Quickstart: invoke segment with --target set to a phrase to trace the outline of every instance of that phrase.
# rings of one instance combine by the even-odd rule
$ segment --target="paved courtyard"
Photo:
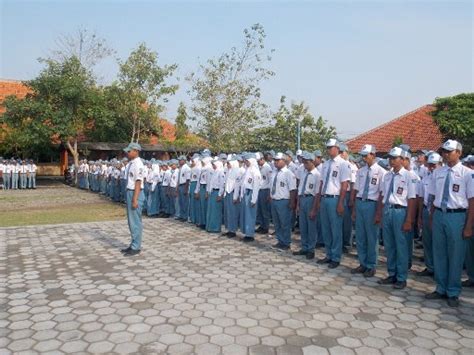
[[[0,353],[82,353],[231,354],[394,354],[398,353],[427,354],[474,354],[474,291],[464,291],[460,309],[450,309],[444,302],[424,300],[424,294],[432,289],[432,281],[427,278],[415,278],[411,274],[408,288],[401,291],[377,285],[376,278],[368,279],[350,274],[349,267],[357,266],[354,256],[346,256],[338,269],[334,270],[270,248],[273,240],[265,236],[258,237],[256,242],[249,245],[202,232],[191,226],[170,220],[145,219],[144,251],[139,257],[123,258],[118,250],[128,244],[128,229],[125,221],[40,226],[0,229]],[[384,276],[384,265],[380,265],[377,277]]]

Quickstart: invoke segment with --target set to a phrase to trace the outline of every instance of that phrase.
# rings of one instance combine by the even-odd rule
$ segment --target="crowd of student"
[[[420,151],[413,158],[409,146],[403,145],[391,149],[386,160],[376,157],[376,147],[368,144],[360,148],[358,160],[349,155],[347,145],[330,138],[326,145],[327,159],[323,160],[321,151],[298,151],[295,157],[290,151],[284,153],[271,151],[263,153],[221,154],[213,157],[208,149],[191,157],[182,156],[168,161],[142,160],[139,156],[141,147],[134,142],[125,149],[131,159],[92,162],[82,161],[77,171],[79,187],[103,194],[115,201],[127,203],[127,211],[132,238],[130,246],[122,251],[127,255],[140,254],[142,229],[141,220],[142,211],[151,217],[172,218],[191,223],[208,232],[234,238],[241,232],[243,242],[253,242],[255,233],[268,234],[273,223],[276,249],[289,250],[292,242],[292,232],[297,226],[301,235],[301,248],[292,252],[313,260],[317,246],[324,247],[325,257],[316,263],[337,269],[344,252],[351,247],[354,227],[356,248],[360,266],[350,271],[369,277],[375,276],[378,261],[379,241],[383,242],[387,263],[388,277],[379,280],[379,284],[390,285],[397,289],[405,289],[412,262],[414,239],[419,239],[423,249],[426,268],[416,276],[434,276],[437,289],[426,297],[432,299],[446,299],[450,306],[458,307],[461,287],[474,287],[474,239],[472,235],[474,216],[474,157],[468,156],[461,161],[462,147],[458,141],[447,140],[438,152]],[[461,283],[463,266],[467,269],[468,279]]]
[[[36,189],[36,177],[37,167],[33,160],[29,159],[24,160],[18,159],[4,159],[0,156],[0,187],[4,190],[15,189]]]

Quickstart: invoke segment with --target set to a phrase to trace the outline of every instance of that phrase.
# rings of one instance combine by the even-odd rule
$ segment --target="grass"
[[[0,227],[25,226],[31,225],[60,224],[104,221],[125,219],[126,212],[123,205],[111,202],[107,199],[96,194],[82,191],[62,185],[53,185],[32,190],[0,191]]]

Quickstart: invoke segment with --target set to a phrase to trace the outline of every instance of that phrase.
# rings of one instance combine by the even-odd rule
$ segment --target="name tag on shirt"
[[[398,187],[397,189],[397,193],[398,195],[402,195],[403,194],[403,190],[405,190],[401,187]]]
[[[285,187],[285,183],[281,181],[280,183],[280,187]]]
[[[332,173],[332,177],[337,177],[338,173],[338,171],[333,171]]]
[[[457,184],[453,184],[452,188],[453,192],[459,192],[460,187],[461,186]]]
[[[376,185],[377,183],[377,178],[373,178],[372,177],[371,182],[372,185]]]
[[[248,183],[252,183],[252,178],[249,178],[248,181]]]
[[[309,184],[309,189],[313,189],[314,185],[313,184]]]

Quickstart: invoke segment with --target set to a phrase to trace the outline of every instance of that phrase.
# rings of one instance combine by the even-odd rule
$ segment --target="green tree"
[[[78,139],[97,112],[96,98],[99,94],[96,88],[94,78],[90,71],[82,65],[76,56],[63,61],[45,60],[46,66],[35,79],[24,83],[32,90],[23,100],[12,96],[6,99],[5,104],[6,111],[2,116],[2,123],[6,124],[7,130],[12,130],[14,136],[18,138],[23,149],[27,150],[43,144],[50,146],[54,142],[62,142],[72,155],[77,167],[79,155],[77,145]]]
[[[301,120],[301,149],[311,151],[317,149],[323,149],[327,140],[332,137],[336,137],[336,132],[335,128],[331,126],[327,126],[327,122],[321,117],[316,118],[311,114],[308,106],[303,102],[293,103],[288,107],[286,103],[286,97],[282,96],[280,100],[280,106],[277,112],[274,113],[272,119],[264,126],[257,129],[252,132],[252,140],[251,149],[260,151],[272,149],[278,151],[295,150],[297,143],[297,132],[298,120]]]
[[[264,41],[266,36],[263,28],[260,24],[256,24],[244,30],[244,43],[240,48],[234,47],[217,58],[208,60],[205,65],[200,65],[198,73],[191,74],[187,79],[191,85],[190,93],[193,104],[192,111],[195,115],[200,133],[207,140],[214,151],[238,151],[247,145],[252,129],[257,126],[266,113],[266,106],[260,100],[261,93],[260,84],[274,74],[267,66],[271,59],[272,50],[266,50]]]
[[[167,102],[167,96],[174,94],[179,87],[176,85],[168,85],[167,81],[173,74],[177,67],[176,64],[160,66],[158,63],[158,54],[148,48],[143,42],[130,55],[125,62],[120,62],[119,67],[118,82],[113,84],[114,88],[110,90],[109,105],[117,110],[124,119],[131,119],[131,133],[129,137],[130,141],[139,141],[143,135],[147,136],[151,133],[155,134],[159,132],[160,128],[158,115],[163,111],[163,107],[160,102]]]
[[[434,103],[435,109],[432,114],[442,133],[448,138],[460,141],[463,145],[464,153],[472,153],[474,148],[474,93],[463,93],[455,96],[440,98],[436,98]]]
[[[186,123],[188,116],[186,111],[186,107],[183,102],[180,102],[177,112],[177,116],[175,120],[176,138],[177,140],[181,140],[185,139],[187,134],[188,134],[188,127]]]

